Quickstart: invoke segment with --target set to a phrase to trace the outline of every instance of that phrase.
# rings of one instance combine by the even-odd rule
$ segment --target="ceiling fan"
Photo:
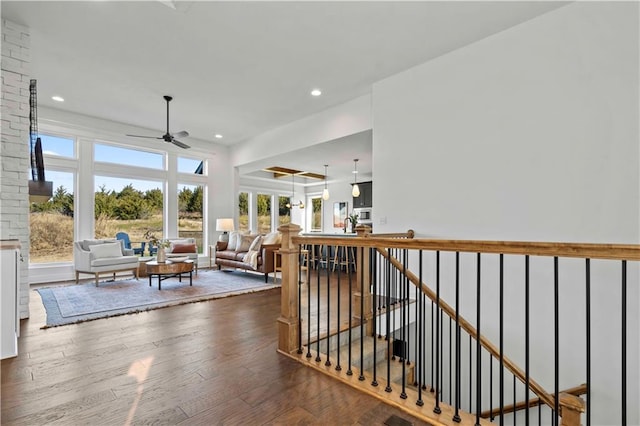
[[[160,139],[173,144],[181,148],[185,149],[190,148],[190,146],[176,139],[189,136],[188,132],[183,130],[172,135],[169,130],[169,102],[173,99],[171,96],[165,95],[163,97],[167,104],[167,129],[165,134],[159,137],[150,136],[134,135],[126,135],[126,136],[143,138]]]

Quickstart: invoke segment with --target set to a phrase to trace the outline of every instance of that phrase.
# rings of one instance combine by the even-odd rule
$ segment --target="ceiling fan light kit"
[[[129,134],[125,136],[142,138],[159,139],[163,140],[166,142],[171,143],[181,148],[186,149],[190,148],[190,146],[176,139],[179,138],[188,137],[189,133],[184,130],[171,135],[169,128],[169,104],[173,98],[168,95],[163,95],[164,100],[165,98],[167,111],[166,118],[166,133],[160,137],[147,136],[137,135],[131,135]]]

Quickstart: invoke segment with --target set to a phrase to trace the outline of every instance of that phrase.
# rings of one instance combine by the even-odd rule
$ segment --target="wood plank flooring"
[[[195,425],[330,424],[381,425],[394,414],[414,424],[426,424],[403,412],[308,368],[276,352],[280,291],[276,290],[160,309],[152,311],[48,329],[39,329],[45,322],[45,313],[39,295],[31,290],[30,319],[22,321],[18,357],[1,361],[1,401],[0,420],[2,425],[131,425],[140,424]]]

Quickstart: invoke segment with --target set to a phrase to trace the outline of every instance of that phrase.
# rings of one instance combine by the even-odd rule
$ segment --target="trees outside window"
[[[250,228],[249,221],[249,192],[240,192],[238,198],[239,219],[238,222],[238,230],[242,232],[248,232]]]
[[[54,171],[48,170],[46,176],[47,180],[53,182],[54,191],[51,199],[44,203],[32,204],[30,208],[30,245],[29,262],[35,264],[57,262],[68,262],[73,260],[74,222],[74,186],[75,174],[71,172]]]
[[[257,194],[257,232],[263,234],[271,232],[271,204],[272,196],[268,194]]]
[[[203,234],[204,230],[203,221],[203,185],[179,185],[178,194],[178,238],[195,238],[197,246],[198,253],[202,253],[203,249]]]

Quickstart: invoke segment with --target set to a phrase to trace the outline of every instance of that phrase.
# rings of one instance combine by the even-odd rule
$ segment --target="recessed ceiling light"
[[[215,138],[220,139],[224,136],[220,134],[215,134]]]
[[[314,96],[320,96],[322,94],[321,90],[317,89],[313,89],[311,92],[311,95]]]
[[[52,96],[52,99],[55,101],[60,102],[64,102],[64,98],[60,97],[62,96]]]

